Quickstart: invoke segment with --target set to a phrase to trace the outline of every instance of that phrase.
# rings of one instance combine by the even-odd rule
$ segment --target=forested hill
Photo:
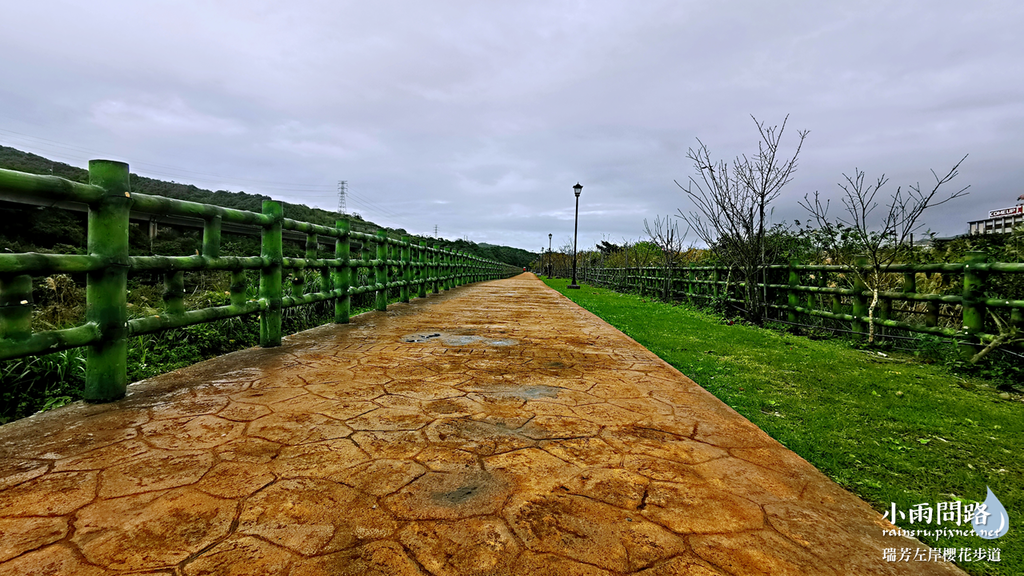
[[[0,201],[0,215],[6,223],[17,223],[0,229],[0,242],[5,247],[18,246],[11,251],[39,251],[31,248],[39,248],[45,251],[69,252],[72,247],[84,248],[84,219],[59,211],[42,211]],[[137,192],[257,212],[261,212],[263,201],[273,198],[263,195],[221,190],[211,191],[189,185],[143,177],[133,173],[130,177],[131,189]],[[38,174],[50,174],[74,181],[88,182],[88,171],[10,147],[0,146],[0,168]],[[414,241],[426,240],[429,245],[435,244],[485,258],[524,267],[537,258],[537,254],[513,247],[474,243],[463,240],[450,240],[410,235]],[[338,213],[281,201],[287,218],[334,227]],[[372,231],[383,228],[356,215],[349,215],[353,229],[360,231]],[[389,235],[396,237],[408,235],[404,229],[388,229]]]

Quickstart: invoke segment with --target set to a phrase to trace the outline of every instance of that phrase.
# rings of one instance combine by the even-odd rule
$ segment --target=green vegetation
[[[990,300],[1021,300],[1024,296],[1024,273],[1007,271],[1006,267],[971,279],[974,315],[969,323],[959,299],[963,297],[968,276],[961,272],[918,271],[909,284],[903,272],[882,272],[873,281],[873,286],[884,292],[910,292],[956,298],[942,303],[908,300],[899,296],[881,299],[878,317],[919,327],[937,327],[951,334],[962,329],[982,334],[969,365],[952,352],[943,359],[959,372],[998,377],[1000,387],[1024,392],[1024,319],[1024,309],[987,305],[982,315],[978,304]],[[677,252],[678,261],[700,267],[719,266],[717,279],[713,271],[686,271],[684,266],[675,267],[674,295],[665,297],[661,279],[667,276],[658,256],[658,243],[642,242],[620,246],[604,241],[578,255],[580,280],[620,289],[662,292],[662,299],[692,301],[700,297],[719,312],[742,313],[750,320],[750,313],[735,305],[742,295],[737,286],[739,276],[734,268],[730,272],[716,251],[691,248]],[[820,267],[851,259],[859,249],[850,239],[852,233],[846,228],[836,228],[838,238],[828,239],[820,229],[813,229],[796,221],[796,231],[783,222],[766,231],[765,242],[774,256],[764,263],[776,268],[762,268],[757,282],[771,284],[766,291],[772,305],[795,305],[828,313],[854,314],[868,318],[870,298],[863,300],[849,294],[836,297],[800,289],[796,302],[790,301],[783,286],[791,280],[786,265],[793,263]],[[991,263],[1024,263],[1024,225],[1008,234],[962,235],[952,239],[938,239],[928,232],[928,245],[901,245],[895,265],[961,264],[979,259]],[[863,277],[848,271],[799,271],[795,282],[804,287],[870,290]],[[867,332],[867,322],[799,314],[796,321],[808,324],[803,332],[821,337],[847,330]],[[883,351],[908,339],[919,344],[925,339],[920,332],[896,326],[875,330],[876,343]],[[571,272],[572,254],[544,254],[533,264],[533,270],[566,278]],[[787,310],[774,306],[754,322],[793,321]],[[718,279],[720,289],[730,289],[731,301],[723,297],[710,299],[710,281]]]
[[[989,486],[1010,514],[1010,533],[997,540],[963,537],[921,540],[934,547],[1001,548],[1000,563],[966,563],[961,566],[974,575],[1024,574],[1024,535],[1019,528],[1024,502],[1024,408],[1020,396],[1001,392],[981,377],[953,375],[944,365],[922,363],[921,358],[945,356],[944,343],[923,338],[919,356],[858,349],[841,340],[818,340],[725,320],[720,316],[684,305],[674,305],[585,285],[579,290],[566,290],[567,280],[555,279],[546,283],[651,350],[841,485],[884,512],[895,502],[900,511],[920,503],[983,501]]]
[[[128,351],[128,382],[134,382],[234,351],[259,345],[259,324],[255,314],[134,337],[130,339]],[[81,399],[85,378],[85,349],[72,349],[56,353],[0,362],[0,424],[28,416],[38,411],[51,409]],[[43,293],[46,299],[37,306],[33,320],[34,330],[71,327],[81,321],[85,291],[64,274],[46,278]],[[229,304],[228,275],[223,273],[189,273],[186,284],[197,288],[185,298],[186,309],[196,309]],[[333,301],[284,309],[282,334],[292,334],[334,321]],[[162,304],[162,288],[136,281],[130,281],[127,295],[130,317],[154,315]],[[353,315],[372,310],[374,296],[372,292],[352,297]],[[248,299],[256,296],[257,274],[250,273]],[[316,286],[317,273],[310,272],[307,285]],[[397,291],[389,295],[389,303],[398,301]]]
[[[253,315],[132,338],[129,343],[128,382],[136,381],[225,353],[259,344],[258,321]],[[72,350],[43,356],[0,362],[0,424],[82,398],[84,375],[84,350]],[[86,213],[0,201],[0,251],[11,253],[38,252],[44,253],[85,254]],[[84,322],[85,274],[61,274],[33,278],[33,331],[72,328]],[[129,224],[129,253],[133,256],[156,254],[174,256],[198,254],[202,247],[202,229],[161,226],[153,237],[142,222]],[[213,192],[186,185],[150,179],[131,174],[131,188],[136,192],[259,212],[266,196],[220,191]],[[185,310],[230,304],[228,274],[224,272],[185,272]],[[129,318],[155,315],[164,309],[162,273],[141,272],[129,275],[127,295]],[[78,182],[88,182],[88,171],[0,145],[0,168],[56,176]],[[412,236],[414,243],[419,241],[523,267],[536,256],[518,248]],[[335,320],[332,302],[285,309],[283,333],[290,334]],[[261,254],[260,236],[224,234],[220,251],[222,256],[252,256]],[[283,203],[286,217],[333,227],[338,214],[301,205]],[[303,257],[307,251],[304,242],[284,241],[284,257]],[[353,314],[372,308],[374,293],[352,297]],[[354,215],[352,230],[375,233],[377,226]],[[247,299],[255,298],[258,275],[249,273]],[[352,272],[356,287],[368,283],[366,268]],[[304,285],[315,288],[321,283],[317,271],[309,271]],[[406,236],[405,230],[386,230],[391,237]],[[362,247],[356,243],[352,256],[359,259]],[[397,293],[389,295],[389,302],[397,301]]]
[[[85,240],[85,214],[54,210],[0,201],[0,220],[5,223],[0,235],[0,249],[15,253],[30,252],[82,253]],[[273,199],[267,196],[242,192],[204,190],[195,186],[153,179],[130,174],[131,189],[136,192],[261,213],[263,201]],[[130,235],[132,254],[191,255],[201,244],[201,230],[159,227],[161,231],[152,242],[138,224],[132,224]],[[88,171],[8,147],[0,146],[0,168],[36,174],[50,174],[78,182],[88,182]],[[428,244],[453,249],[487,259],[526,268],[538,255],[518,248],[411,235],[413,241],[425,240]],[[281,201],[286,218],[333,227],[338,216],[336,212]],[[237,253],[230,252],[227,245],[222,246],[223,255],[259,255],[259,237],[242,237],[225,234],[225,243],[230,239],[245,246],[248,251]],[[356,215],[349,215],[354,231],[371,233],[383,228]],[[409,234],[403,229],[388,230],[389,235],[396,238]]]

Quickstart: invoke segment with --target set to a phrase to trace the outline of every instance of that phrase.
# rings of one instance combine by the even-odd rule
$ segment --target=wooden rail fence
[[[259,313],[261,346],[280,346],[282,335],[282,308],[333,300],[336,323],[348,323],[352,296],[375,291],[375,309],[386,310],[389,289],[398,289],[402,303],[421,297],[463,284],[514,275],[522,269],[446,249],[389,237],[384,230],[373,234],[352,231],[347,220],[337,220],[335,228],[285,218],[280,203],[265,200],[262,214],[132,192],[129,185],[129,167],[125,163],[103,160],[89,161],[89,184],[0,169],[0,200],[19,202],[76,202],[88,205],[87,255],[39,254],[0,254],[0,361],[87,346],[84,399],[105,402],[124,396],[127,384],[127,349],[129,337],[200,323]],[[194,256],[129,256],[129,216],[131,211],[202,219],[203,227],[202,253]],[[34,332],[31,327],[33,277],[55,273],[86,273],[86,311],[84,324],[71,328]],[[231,272],[230,305],[185,310],[183,271],[222,270]],[[159,314],[129,319],[126,299],[127,273],[141,271],[164,273],[164,308]],[[260,256],[220,256],[222,222],[262,229],[262,244]],[[305,258],[284,258],[282,232],[286,229],[306,234]],[[260,271],[258,298],[246,299],[246,270]],[[376,258],[351,258],[351,240],[376,247]],[[361,267],[373,271],[371,283],[360,286],[353,284],[353,271]],[[308,292],[302,271],[320,270],[320,286]],[[333,259],[317,253],[324,236],[335,240]],[[296,271],[289,290],[283,286],[283,270]]]

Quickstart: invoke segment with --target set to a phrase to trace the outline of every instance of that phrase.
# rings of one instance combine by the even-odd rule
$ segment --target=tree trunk
[[[745,284],[744,289],[747,311],[747,319],[757,325],[761,324],[760,320],[757,289],[755,284],[756,280],[756,271],[746,273],[744,278]]]
[[[1007,340],[1006,336],[1001,334],[1002,335],[997,336],[983,349],[974,355],[970,360],[971,364],[976,364],[978,362],[992,351],[1004,344]]]
[[[876,330],[876,326],[873,321],[876,308],[879,302],[879,290],[877,284],[877,275],[875,285],[872,290],[873,295],[872,300],[869,306],[868,314],[869,332],[868,344],[874,344]]]

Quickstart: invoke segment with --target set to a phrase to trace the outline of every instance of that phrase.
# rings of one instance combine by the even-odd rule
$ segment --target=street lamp
[[[552,259],[552,249],[551,245],[552,241],[552,235],[553,234],[549,233],[549,248],[547,262],[547,275],[549,279],[552,277],[552,270],[553,266]]]
[[[579,199],[583,186],[578,183],[573,187],[576,199],[576,205],[574,231],[573,261],[572,282],[567,288],[570,289],[578,289],[580,288],[577,283],[577,245],[578,223],[578,211]]]

